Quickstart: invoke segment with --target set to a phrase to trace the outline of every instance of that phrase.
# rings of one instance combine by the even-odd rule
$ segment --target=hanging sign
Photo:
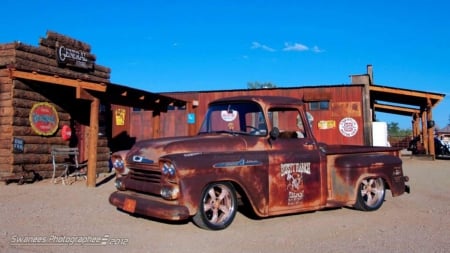
[[[126,113],[125,109],[119,108],[115,110],[115,119],[116,119],[115,121],[117,126],[123,126],[125,125],[125,121]]]
[[[85,69],[93,69],[94,65],[94,62],[88,59],[87,54],[88,56],[88,53],[83,51],[65,47],[64,46],[60,46],[56,48],[57,61],[59,65],[64,66],[75,67]]]
[[[32,128],[37,134],[47,136],[52,135],[56,132],[58,128],[59,120],[58,114],[54,106],[46,102],[41,102],[33,105],[33,106],[30,112],[29,117],[30,124]]]

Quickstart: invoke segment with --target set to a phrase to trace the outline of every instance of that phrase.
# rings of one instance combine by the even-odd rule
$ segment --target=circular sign
[[[61,130],[61,136],[64,141],[70,140],[72,133],[70,126],[66,125],[64,125]]]
[[[346,137],[353,137],[358,131],[358,125],[356,121],[352,118],[346,117],[341,120],[339,124],[339,129],[341,134]]]
[[[229,122],[234,121],[236,119],[237,115],[237,111],[236,110],[228,111],[224,110],[222,111],[221,112],[221,117],[224,121]]]
[[[57,131],[59,122],[58,114],[54,106],[46,102],[41,102],[33,105],[29,115],[29,120],[32,128],[37,134],[42,135],[53,135]]]

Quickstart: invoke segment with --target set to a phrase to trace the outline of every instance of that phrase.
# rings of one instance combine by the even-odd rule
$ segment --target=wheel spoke
[[[217,198],[218,199],[216,200],[221,202],[224,198],[228,196],[228,191],[227,191],[223,189],[220,190],[222,190],[220,194]]]
[[[364,188],[368,186],[367,185],[370,183],[366,180],[368,179],[364,179],[363,181],[362,179],[362,183],[364,186]]]
[[[212,201],[213,200],[216,198],[216,194],[214,188],[211,188],[208,192],[209,195]]]
[[[219,208],[219,210],[223,212],[224,214],[224,216],[228,216],[230,212],[230,207],[226,205],[220,205]]]
[[[361,189],[361,196],[363,196],[363,197],[367,195],[368,194],[367,189]]]
[[[367,196],[367,200],[366,201],[368,204],[372,202],[373,200],[373,196],[371,192],[369,192],[365,195]]]
[[[211,223],[217,223],[218,221],[218,209],[212,209],[212,214],[213,214],[210,220]]]
[[[204,203],[204,210],[205,212],[210,210],[214,207],[213,206],[212,204],[208,202],[209,203]]]

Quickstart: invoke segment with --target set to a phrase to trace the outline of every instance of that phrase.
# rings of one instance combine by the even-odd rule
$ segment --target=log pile
[[[95,64],[96,57],[90,51],[90,46],[84,43],[54,32],[48,31],[46,38],[41,38],[39,42],[39,47],[35,47],[18,42],[0,45],[0,67],[5,66],[15,67],[15,69],[57,76],[96,82],[109,82],[111,72],[110,68]],[[86,53],[86,58],[93,63],[93,68],[84,70],[67,66],[62,66],[58,63],[57,56],[57,48],[63,45],[68,48],[79,50]]]
[[[8,67],[18,70],[87,81],[103,83],[109,83],[111,69],[95,64],[96,56],[91,53],[91,47],[86,43],[49,31],[46,37],[40,39],[39,46],[35,47],[18,42],[0,45],[0,177],[20,173],[25,169],[36,171],[43,177],[49,177],[52,173],[51,147],[55,145],[68,147],[69,143],[61,138],[61,126],[66,125],[71,125],[74,121],[81,125],[87,125],[86,120],[89,116],[89,110],[83,111],[83,101],[76,100],[74,96],[69,96],[73,91],[66,87],[61,87],[25,80],[11,79]],[[34,132],[31,126],[29,118],[31,109],[34,104],[40,102],[47,102],[53,105],[58,113],[59,123],[57,132],[50,136],[41,136]],[[62,64],[57,59],[57,49],[61,46],[82,52],[91,68],[82,68],[68,64]],[[109,169],[109,153],[108,142],[106,138],[100,138],[98,142],[97,172],[101,172]],[[24,141],[23,152],[15,152],[13,145],[14,137]],[[64,98],[60,98],[62,90],[65,94]]]

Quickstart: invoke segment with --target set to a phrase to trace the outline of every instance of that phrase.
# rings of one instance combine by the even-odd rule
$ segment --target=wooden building
[[[172,107],[160,122],[161,128],[165,130],[160,132],[160,137],[195,135],[201,124],[209,102],[216,99],[224,97],[254,94],[259,95],[272,95],[302,98],[306,104],[306,108],[311,118],[313,132],[319,141],[332,144],[373,145],[374,138],[388,138],[384,137],[374,136],[374,125],[376,121],[376,112],[388,113],[411,117],[414,138],[419,136],[426,153],[434,157],[434,143],[433,139],[434,123],[432,116],[432,109],[446,96],[442,94],[404,89],[374,84],[372,66],[368,65],[366,74],[350,75],[351,83],[347,84],[314,86],[303,86],[287,88],[252,89],[201,91],[191,92],[177,92],[161,93],[164,95],[186,101],[188,106],[181,108]],[[150,122],[152,112],[137,110],[133,111],[129,108],[133,123],[129,130],[130,134],[138,140],[148,138],[148,126],[155,126]]]
[[[144,139],[177,136],[196,135],[209,102],[222,97],[255,94],[260,95],[275,95],[302,98],[306,103],[306,109],[309,113],[312,128],[318,140],[332,144],[372,144],[372,127],[377,111],[412,116],[414,135],[420,136],[427,154],[434,155],[432,109],[445,95],[440,94],[400,89],[373,84],[372,67],[368,66],[366,74],[352,75],[350,84],[250,90],[249,89],[189,92],[176,92],[157,94],[109,82],[111,69],[96,63],[96,57],[91,51],[91,45],[51,31],[41,38],[37,47],[17,42],[0,45],[0,177],[21,173],[22,169],[34,170],[44,177],[49,177],[53,171],[50,152],[53,146],[77,147],[80,152],[79,162],[87,162],[88,186],[95,186],[96,173],[108,171],[110,152],[128,149],[137,141]]]
[[[54,170],[50,153],[53,146],[76,147],[80,150],[79,162],[87,162],[87,186],[95,186],[96,173],[109,171],[110,151],[129,148],[133,143],[133,138],[120,128],[130,115],[124,114],[120,108],[137,106],[152,111],[152,122],[158,122],[159,115],[164,113],[169,106],[186,106],[183,101],[148,92],[110,83],[110,69],[96,63],[96,56],[92,54],[90,45],[66,36],[53,32],[47,32],[47,36],[40,39],[38,48],[18,42],[0,45],[0,178],[21,173],[23,169],[32,170],[44,177],[49,177]],[[112,124],[117,125],[115,134],[112,130]],[[113,111],[119,114],[112,115]],[[158,134],[152,134],[153,138]]]

